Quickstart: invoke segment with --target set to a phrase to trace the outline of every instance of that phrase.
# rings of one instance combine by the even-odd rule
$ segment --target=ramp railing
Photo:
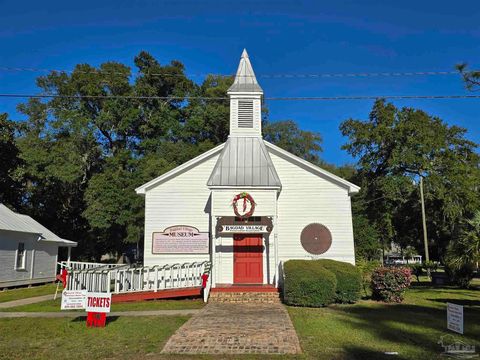
[[[94,267],[80,270],[69,270],[67,280],[67,289],[72,290],[86,290],[90,292],[110,292],[113,294],[119,294],[132,292],[155,291],[170,289],[178,289],[202,286],[202,275],[210,271],[210,261],[178,264],[147,266],[137,266],[123,265]]]

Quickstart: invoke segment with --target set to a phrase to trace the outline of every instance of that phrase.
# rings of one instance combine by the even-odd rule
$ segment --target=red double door
[[[234,284],[263,284],[263,246],[262,235],[250,234],[234,234]]]

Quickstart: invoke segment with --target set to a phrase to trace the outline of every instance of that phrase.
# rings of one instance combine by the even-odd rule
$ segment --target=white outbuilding
[[[29,216],[14,212],[4,205],[0,203],[0,288],[41,283],[51,282],[55,280],[57,269],[58,251],[59,247],[64,247],[68,248],[68,260],[70,260],[70,254],[71,248],[77,246],[77,243],[72,241],[61,238]]]
[[[230,102],[230,135],[226,142],[137,188],[136,192],[145,197],[145,225],[144,266],[211,261],[212,265],[212,287],[260,284],[278,286],[281,263],[291,259],[308,259],[327,258],[355,264],[351,203],[351,195],[359,192],[359,187],[264,140],[262,136],[261,119],[261,108],[263,89],[259,86],[247,53],[244,49],[234,83],[228,91]]]

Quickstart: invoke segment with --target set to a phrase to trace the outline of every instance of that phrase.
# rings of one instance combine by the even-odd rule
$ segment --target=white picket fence
[[[67,290],[86,290],[90,292],[103,292],[115,294],[120,294],[132,292],[157,291],[169,289],[178,289],[202,286],[202,275],[206,273],[210,273],[211,264],[208,260],[203,262],[196,262],[179,264],[167,265],[144,266],[138,267],[128,265],[110,264],[107,266],[101,266],[86,268],[78,270],[72,268],[68,271],[67,284]]]

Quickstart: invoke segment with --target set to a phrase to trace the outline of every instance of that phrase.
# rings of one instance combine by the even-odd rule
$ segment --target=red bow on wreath
[[[232,206],[233,204],[234,211],[236,216],[243,219],[252,216],[254,212],[255,208],[255,203],[253,199],[249,193],[243,192],[244,193],[237,194],[233,199]],[[237,203],[239,199],[243,199],[243,212],[245,212],[247,208],[247,202],[249,202],[251,207],[250,210],[242,215],[238,212]]]

